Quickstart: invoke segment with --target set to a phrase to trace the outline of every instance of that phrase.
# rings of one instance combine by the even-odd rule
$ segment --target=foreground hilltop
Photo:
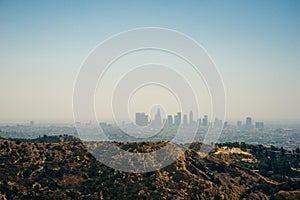
[[[278,183],[244,166],[238,164],[239,159],[248,159],[249,163],[256,162],[252,154],[235,147],[235,153],[231,152],[229,157],[227,149],[231,150],[232,148],[217,147],[209,156],[203,158],[199,155],[200,143],[195,143],[174,163],[160,170],[153,172],[140,174],[120,172],[104,165],[96,160],[86,149],[85,145],[78,139],[63,137],[42,138],[33,141],[25,140],[16,141],[0,139],[0,199],[208,199],[262,199],[283,198],[288,195],[296,199],[299,197],[300,181]],[[168,142],[154,142],[150,143],[115,143],[125,150],[132,151],[149,151],[149,149],[165,145]],[[104,141],[101,145],[105,145]]]

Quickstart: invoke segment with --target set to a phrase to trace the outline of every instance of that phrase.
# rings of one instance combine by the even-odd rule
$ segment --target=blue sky
[[[0,110],[0,120],[72,120],[72,94],[74,82],[81,63],[91,50],[99,43],[112,35],[132,28],[153,26],[173,29],[189,35],[200,43],[205,48],[216,63],[223,77],[227,93],[227,112],[228,118],[233,120],[250,115],[260,120],[300,120],[300,96],[298,88],[300,84],[300,1],[174,1],[22,1],[0,1]]]

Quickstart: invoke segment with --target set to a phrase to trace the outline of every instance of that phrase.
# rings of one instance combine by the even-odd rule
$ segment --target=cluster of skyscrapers
[[[255,127],[253,123],[252,124],[252,119],[251,117],[247,117],[246,120],[246,122],[243,126],[242,121],[237,121],[237,126],[238,128],[251,129],[255,128],[258,129],[263,129],[264,127],[264,122],[255,122]]]
[[[207,115],[203,115],[205,116],[201,119],[199,117],[196,122],[194,119],[194,116],[192,111],[189,112],[189,116],[186,114],[183,115],[183,117],[181,112],[177,112],[174,116],[168,114],[166,119],[162,119],[160,111],[160,109],[157,109],[157,113],[155,115],[153,120],[150,119],[144,112],[136,113],[136,125],[142,126],[146,126],[150,124],[154,126],[161,126],[164,124],[169,126],[173,126],[186,125],[184,126],[198,124],[198,126],[217,126],[215,127],[224,126],[225,129],[228,125],[228,122],[223,122],[217,118],[215,120],[213,123],[210,123]],[[242,123],[242,121],[237,121],[237,127],[239,128],[248,129],[252,129],[254,128],[259,129],[263,129],[264,127],[264,122],[258,121],[260,122],[255,122],[253,125],[252,118],[247,116],[245,124]]]
[[[177,112],[174,116],[170,115],[167,116],[167,119],[162,119],[160,112],[160,109],[157,109],[157,112],[153,120],[149,119],[148,115],[147,115],[143,112],[136,113],[136,124],[140,126],[146,126],[151,123],[151,124],[156,126],[160,126],[164,123],[165,123],[169,126],[179,126],[180,124],[187,125],[195,125],[196,123],[197,122],[199,126],[201,124],[204,126],[208,126],[209,124],[207,115],[205,115],[203,119],[197,119],[197,121],[195,121],[194,120],[194,116],[192,111],[190,111],[189,115],[189,119],[187,114],[184,114],[183,117],[181,112]]]

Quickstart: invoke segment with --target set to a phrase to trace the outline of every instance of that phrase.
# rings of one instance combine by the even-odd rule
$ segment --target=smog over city
[[[296,0],[255,1],[193,1],[35,1],[0,1],[0,200],[15,199],[211,199],[300,199],[300,18],[300,2]]]

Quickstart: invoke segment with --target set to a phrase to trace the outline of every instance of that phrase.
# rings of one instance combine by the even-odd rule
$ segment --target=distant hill
[[[50,136],[44,135],[44,136],[33,139],[27,139],[19,138],[9,139],[15,141],[18,143],[22,142],[39,143],[55,143],[71,141],[77,140],[78,139],[72,136],[66,135],[54,136]]]
[[[239,164],[241,158],[250,163],[257,161],[254,155],[237,147],[230,147],[218,146],[208,157],[200,158],[199,153],[200,143],[195,143],[174,163],[158,171],[141,174],[125,173],[108,167],[97,161],[86,149],[80,140],[68,137],[56,137],[47,142],[40,140],[26,141],[0,140],[0,199],[208,199],[284,199],[288,196],[295,199],[299,199],[300,181],[296,180],[279,183],[259,174],[247,166]],[[151,147],[163,146],[164,142],[156,142],[145,143],[117,143],[121,148],[131,151],[148,151]]]

